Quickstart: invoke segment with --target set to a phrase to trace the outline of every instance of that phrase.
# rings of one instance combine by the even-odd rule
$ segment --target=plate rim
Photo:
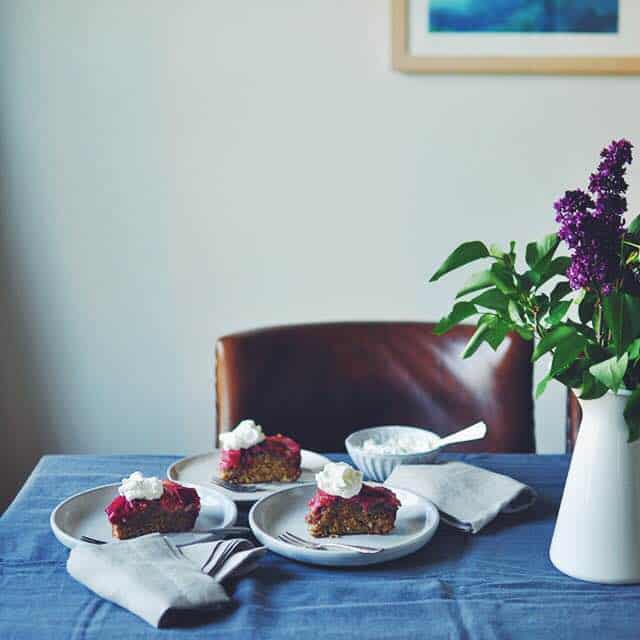
[[[256,496],[254,492],[249,493],[233,492],[222,489],[220,493],[235,502],[242,503],[255,503],[277,492],[298,487],[285,487],[266,491],[270,492],[266,495]],[[166,470],[166,477],[175,482],[183,482],[172,475],[172,470],[181,463],[192,459],[205,457],[213,454],[221,449],[212,449],[208,451],[185,456],[174,462],[169,465]],[[322,457],[327,462],[331,462],[330,458],[324,454],[301,447],[301,453],[305,452]],[[184,484],[188,484],[195,487],[203,487],[209,489],[209,485],[195,482],[184,482]],[[232,492],[234,497],[229,496]]]
[[[285,552],[292,548],[271,535],[258,526],[255,521],[255,512],[264,506],[260,505],[277,495],[300,489],[314,483],[308,483],[295,487],[284,488],[260,499],[251,508],[248,515],[249,525],[254,536],[271,551],[288,559],[315,565],[344,567],[386,563],[413,554],[427,544],[435,534],[440,524],[440,515],[438,509],[432,501],[412,491],[399,487],[393,487],[378,483],[370,482],[367,484],[377,484],[395,491],[407,493],[418,499],[433,516],[433,524],[426,531],[417,535],[417,539],[389,549],[391,557],[378,557],[378,554],[363,555],[352,555],[344,553],[343,561],[331,560],[335,555],[327,555],[326,551],[307,549],[299,549],[304,555],[304,560]],[[393,551],[403,551],[397,554]]]
[[[82,540],[75,538],[60,527],[56,521],[57,514],[71,501],[83,495],[88,494],[103,489],[120,486],[120,482],[108,483],[77,492],[60,501],[51,511],[49,519],[50,527],[57,540],[64,546],[71,549],[80,544],[86,544]],[[222,526],[226,527],[234,525],[237,521],[238,511],[234,501],[214,488],[203,487],[205,490],[210,491],[218,497],[225,506],[225,513],[229,513]],[[180,483],[186,486],[194,486],[189,483]]]

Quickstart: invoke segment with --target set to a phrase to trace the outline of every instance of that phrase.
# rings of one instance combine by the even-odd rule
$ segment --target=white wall
[[[13,482],[44,452],[194,452],[211,446],[214,417],[212,351],[217,335],[271,323],[347,319],[435,319],[445,310],[464,273],[426,287],[426,277],[458,240],[478,238],[503,242],[535,238],[555,229],[551,203],[564,189],[584,183],[601,146],[617,135],[640,140],[638,78],[411,76],[389,71],[388,0],[172,1],[0,0],[0,149],[4,325],[2,427],[13,446],[3,449]],[[537,406],[539,451],[563,449],[563,393],[554,387]],[[638,179],[630,202],[639,202]]]

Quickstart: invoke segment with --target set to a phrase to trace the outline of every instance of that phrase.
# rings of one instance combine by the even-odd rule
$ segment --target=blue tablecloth
[[[99,598],[69,577],[64,566],[69,552],[56,541],[48,526],[51,509],[66,496],[98,485],[114,482],[137,468],[148,474],[163,474],[173,456],[48,456],[42,459],[12,505],[0,520],[0,639],[10,639],[195,637],[245,640],[254,637],[262,639],[361,638],[555,638],[640,638],[640,586],[604,586],[576,581],[555,571],[548,558],[548,548],[568,464],[566,456],[482,455],[449,456],[510,475],[534,487],[541,497],[535,507],[522,514],[502,516],[475,537],[442,525],[429,545],[410,557],[379,566],[343,569],[306,566],[269,553],[256,572],[240,581],[233,590],[234,608],[215,617],[190,619],[180,628],[156,630],[128,612]]]

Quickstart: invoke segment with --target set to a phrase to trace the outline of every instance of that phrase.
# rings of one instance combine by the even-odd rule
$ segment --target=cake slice
[[[345,463],[328,463],[316,477],[318,486],[314,495],[309,503],[309,511],[305,518],[310,534],[315,537],[324,537],[354,534],[387,534],[394,528],[397,511],[401,504],[397,497],[391,490],[381,486],[372,486],[362,483],[362,474]]]
[[[262,427],[251,420],[243,420],[233,431],[221,434],[222,451],[220,455],[219,474],[221,479],[233,483],[280,482],[290,482],[298,479],[301,472],[301,452],[300,445],[292,439],[283,435],[264,436]]]
[[[119,495],[104,509],[111,524],[113,537],[120,539],[127,539],[155,532],[163,533],[189,531],[193,528],[200,511],[200,499],[196,490],[168,480],[162,481],[155,477],[146,478],[139,472],[135,472],[128,478],[124,478],[119,489]]]

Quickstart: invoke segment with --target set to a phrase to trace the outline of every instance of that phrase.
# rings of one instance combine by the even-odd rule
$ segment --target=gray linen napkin
[[[228,578],[243,575],[254,568],[258,559],[266,552],[263,547],[255,548],[246,540],[220,540],[200,543],[179,549],[166,537],[160,534],[151,534],[137,538],[106,545],[77,545],[70,553],[67,564],[69,574],[98,595],[129,610],[155,627],[163,626],[163,618],[171,618],[165,614],[179,610],[213,610],[229,604],[230,600],[220,582]]]
[[[238,578],[251,572],[257,565],[259,560],[267,551],[264,547],[254,547],[252,543],[244,539],[231,539],[233,540],[216,541],[212,543],[199,543],[181,547],[180,553],[187,558],[217,582],[222,583],[228,578]]]
[[[430,500],[438,507],[444,522],[459,529],[475,534],[496,517],[499,512],[513,513],[527,508],[533,504],[536,498],[536,492],[528,486],[507,476],[460,462],[451,462],[446,464],[426,465],[404,465],[396,467],[386,481],[386,485],[405,489],[421,495]]]

